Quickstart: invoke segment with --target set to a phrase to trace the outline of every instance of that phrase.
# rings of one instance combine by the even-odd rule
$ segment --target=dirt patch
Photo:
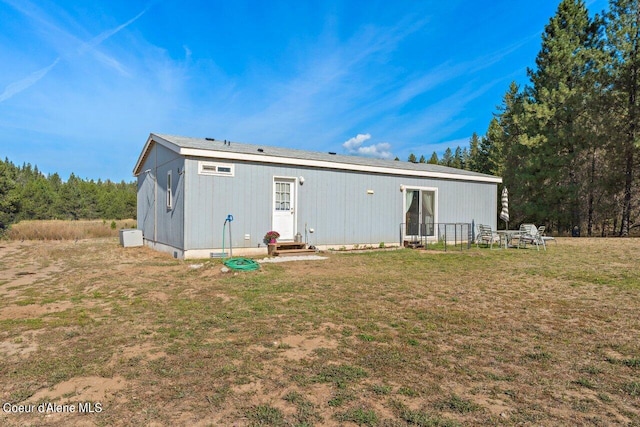
[[[140,361],[144,360],[148,361],[152,361],[166,356],[166,353],[150,343],[146,343],[137,345],[125,347],[118,350],[111,358],[107,364],[108,367],[113,367],[122,362],[128,362],[132,360],[136,360]]]
[[[164,292],[156,291],[149,293],[149,297],[153,300],[160,302],[167,302],[169,298],[169,295]]]
[[[314,352],[320,349],[333,349],[337,348],[338,344],[336,341],[328,339],[324,337],[310,337],[302,335],[296,335],[284,337],[278,345],[284,348],[281,353],[283,357],[293,360],[301,360],[313,356]]]
[[[296,361],[315,357],[318,351],[324,349],[335,349],[339,346],[337,341],[321,336],[291,335],[274,341],[268,345],[253,345],[249,347],[249,350],[260,352],[265,352],[276,355],[280,358]]]
[[[22,340],[14,341],[6,341],[0,342],[0,354],[4,354],[6,356],[25,356],[37,350],[39,346],[34,342],[23,342]]]
[[[40,305],[41,304],[17,305],[13,305],[0,309],[0,320],[7,319],[22,319],[37,318],[46,315],[67,310],[73,306],[73,302],[65,301],[63,302],[58,302]]]
[[[216,298],[220,299],[222,303],[227,303],[231,301],[232,299],[230,296],[222,293],[215,293],[213,296]]]
[[[46,401],[50,402],[55,401],[60,403],[69,402],[102,402],[112,400],[120,390],[124,389],[127,383],[124,378],[117,376],[113,378],[94,377],[77,377],[60,383],[49,389],[44,389],[37,392],[27,400],[30,403],[36,403]]]

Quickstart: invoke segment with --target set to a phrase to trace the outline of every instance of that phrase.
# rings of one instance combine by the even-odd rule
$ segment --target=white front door
[[[294,240],[295,228],[295,183],[295,179],[281,178],[274,178],[274,188],[273,192],[274,196],[272,223],[274,231],[277,231],[280,235],[280,240]]]

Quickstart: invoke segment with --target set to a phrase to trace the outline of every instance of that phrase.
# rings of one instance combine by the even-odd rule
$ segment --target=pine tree
[[[502,177],[504,185],[509,189],[512,208],[510,214],[512,221],[521,222],[527,218],[540,223],[548,223],[548,216],[543,206],[537,206],[537,200],[541,197],[539,193],[545,189],[538,186],[537,179],[543,176],[539,171],[541,165],[528,146],[522,143],[527,141],[525,118],[523,107],[523,96],[518,85],[513,81],[502,99],[502,103],[495,114],[487,132],[487,139],[491,141],[490,148],[487,152],[488,166],[491,174]]]
[[[441,165],[451,167],[453,163],[453,154],[451,148],[448,147],[443,154],[443,156],[440,162]]]
[[[52,190],[49,181],[43,176],[39,175],[31,178],[22,186],[18,193],[21,201],[21,208],[19,212],[16,216],[16,221],[25,220],[41,220],[52,219],[53,207],[56,203],[56,195]]]
[[[470,170],[469,169],[470,156],[468,148],[464,147],[462,151],[462,164],[461,168],[466,170]]]
[[[463,165],[462,155],[462,151],[460,146],[457,146],[454,153],[453,158],[451,165],[451,166],[455,168],[462,169]]]
[[[535,118],[527,143],[531,150],[530,172],[536,174],[535,187],[539,189],[536,210],[543,220],[555,219],[560,227],[567,229],[581,224],[584,209],[580,199],[581,177],[584,173],[584,161],[588,128],[581,121],[585,114],[585,75],[588,71],[590,50],[596,33],[583,0],[562,0],[556,13],[545,28],[542,39],[542,47],[536,59],[537,70],[528,70],[533,85],[528,91],[528,101],[526,107],[531,118]]]
[[[481,173],[488,174],[492,174],[493,167],[490,162],[492,148],[496,137],[500,132],[498,132],[499,126],[495,118],[491,120],[487,134],[481,138],[475,160],[475,171]],[[492,131],[492,129],[496,129],[496,131]]]
[[[478,158],[478,154],[480,139],[475,131],[471,137],[469,143],[469,152],[468,169],[472,171],[479,171],[477,164]]]
[[[4,232],[14,220],[16,214],[19,210],[20,205],[19,200],[15,191],[16,187],[15,176],[15,166],[6,159],[5,162],[0,161],[0,235]]]
[[[79,181],[81,180],[75,176],[75,174],[71,173],[68,180],[60,187],[60,196],[58,199],[58,204],[56,207],[56,212],[62,219],[75,220],[81,219],[82,203],[82,196]]]
[[[610,93],[610,106],[613,113],[612,118],[614,125],[610,128],[613,144],[611,148],[620,155],[619,162],[615,162],[613,170],[618,171],[622,197],[622,207],[620,229],[620,234],[625,236],[629,234],[631,223],[632,199],[636,182],[635,170],[638,156],[640,132],[640,3],[636,0],[610,0],[610,12],[607,17],[606,32],[607,49],[610,54],[611,85],[613,89]]]
[[[408,162],[415,163],[417,162],[417,160],[416,156],[412,153],[408,156]]]
[[[421,156],[418,162],[421,163],[426,163],[426,159],[425,159],[424,155],[421,155]]]
[[[434,151],[431,156],[427,163],[430,164],[439,164],[439,161],[437,153]]]

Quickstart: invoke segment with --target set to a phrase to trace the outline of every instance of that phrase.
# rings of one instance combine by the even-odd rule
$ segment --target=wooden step
[[[314,249],[306,249],[306,243],[302,242],[278,242],[274,244],[269,244],[269,249],[268,254],[274,256],[291,254],[292,255],[308,254],[315,253]]]
[[[288,249],[284,250],[276,250],[273,254],[273,255],[278,256],[299,255],[304,254],[315,254],[316,251],[312,249]]]
[[[299,249],[305,249],[306,245],[304,242],[277,242],[276,245],[276,250],[280,250]]]

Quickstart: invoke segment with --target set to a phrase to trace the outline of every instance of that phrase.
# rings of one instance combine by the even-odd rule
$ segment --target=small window
[[[167,190],[166,194],[167,198],[166,201],[167,209],[171,209],[173,208],[172,199],[172,175],[170,170],[167,175]]]
[[[275,211],[291,211],[291,183],[287,182],[276,182],[275,195]]]
[[[234,165],[230,164],[199,161],[199,174],[204,175],[230,176],[234,176]]]

